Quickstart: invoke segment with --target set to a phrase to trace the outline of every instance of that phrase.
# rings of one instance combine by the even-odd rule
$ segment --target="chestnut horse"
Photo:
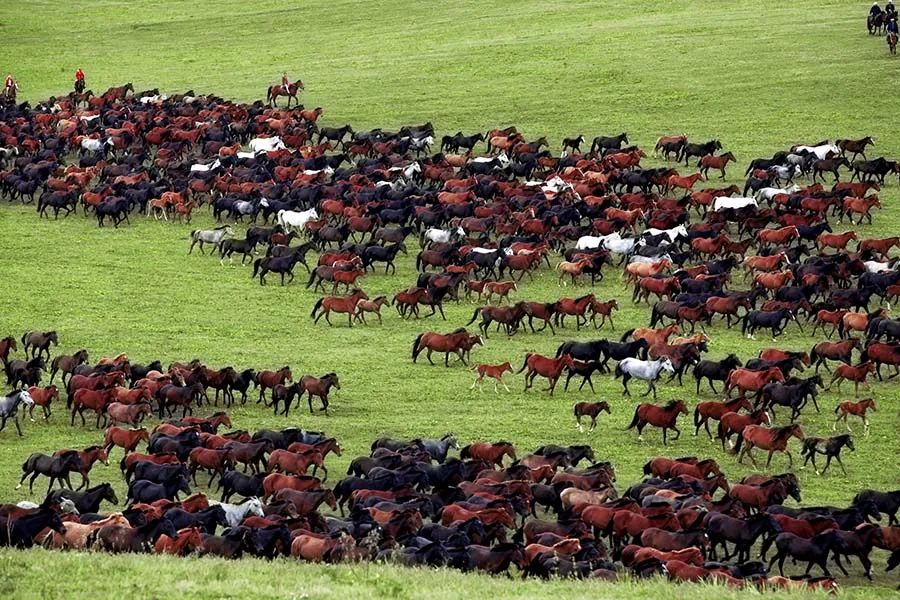
[[[412,348],[412,357],[414,364],[422,350],[427,350],[427,357],[430,364],[435,365],[431,357],[433,352],[440,352],[445,354],[445,367],[449,367],[449,353],[456,353],[463,364],[467,365],[465,358],[465,349],[469,342],[469,334],[465,328],[460,328],[448,334],[441,334],[434,332],[426,332],[418,335],[414,341]],[[477,345],[484,345],[480,336],[475,336]]]
[[[793,436],[803,441],[805,436],[803,430],[799,424],[794,423],[786,426],[772,428],[755,425],[746,425],[741,434],[744,441],[744,446],[738,458],[738,462],[741,463],[745,455],[750,457],[754,467],[758,467],[755,459],[751,452],[754,447],[768,451],[767,469],[770,465],[773,454],[777,451],[786,453],[789,459],[789,467],[792,467],[792,456],[788,448],[788,440]]]
[[[503,456],[509,456],[513,461],[517,460],[515,448],[511,443],[504,441],[500,441],[495,443],[476,442],[464,447],[460,451],[460,459],[464,460],[468,459],[479,460],[486,462],[491,465],[495,465],[502,468],[503,460]]]
[[[864,384],[867,390],[870,388],[867,378],[869,373],[875,372],[875,366],[871,361],[867,361],[855,366],[844,364],[838,365],[835,370],[831,381],[828,390],[837,382],[837,391],[840,392],[840,385],[845,379],[854,382],[855,388],[855,394],[858,398],[860,383]]]
[[[527,353],[523,365],[515,374],[522,373],[527,367],[528,371],[525,376],[525,383],[524,392],[532,387],[534,379],[538,375],[547,378],[549,382],[549,387],[544,391],[549,391],[552,396],[556,384],[562,373],[565,368],[574,368],[574,363],[572,357],[568,354],[564,354],[558,358],[553,358],[547,357],[534,353]]]
[[[646,403],[639,404],[635,411],[633,419],[626,429],[638,428],[639,440],[643,441],[642,431],[647,424],[663,429],[663,444],[667,445],[667,431],[671,428],[676,432],[675,441],[679,438],[681,433],[675,424],[679,414],[688,414],[687,408],[683,400],[672,400],[662,406]]]
[[[348,296],[344,297],[330,296],[322,297],[316,302],[310,315],[311,317],[315,317],[314,323],[318,323],[319,319],[324,316],[329,325],[333,325],[330,319],[330,312],[346,313],[348,317],[348,326],[352,328],[353,317],[356,313],[357,304],[362,300],[368,300],[369,298],[365,292],[359,289],[354,289]],[[322,311],[317,317],[316,314],[320,308]]]
[[[495,393],[499,393],[498,384],[502,384],[507,391],[510,391],[507,385],[502,381],[502,377],[505,372],[513,372],[511,365],[508,361],[498,365],[476,364],[471,370],[476,371],[478,376],[469,389],[474,389],[476,385],[479,385],[479,391],[483,391],[481,384],[485,377],[491,377],[494,381]]]
[[[836,430],[837,422],[843,420],[848,431],[853,432],[847,421],[848,415],[853,415],[862,418],[864,424],[865,436],[869,435],[870,424],[866,414],[869,409],[876,412],[877,408],[873,398],[868,398],[856,402],[850,401],[843,401],[836,407],[834,412],[838,415],[833,425],[833,430]]]

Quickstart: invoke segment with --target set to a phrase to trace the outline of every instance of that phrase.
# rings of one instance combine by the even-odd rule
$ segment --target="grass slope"
[[[0,10],[6,56],[29,99],[67,91],[75,67],[82,65],[94,90],[133,79],[137,88],[208,91],[242,99],[256,99],[284,68],[307,82],[306,105],[323,105],[327,124],[353,123],[358,128],[433,121],[441,133],[515,123],[531,137],[628,131],[633,141],[647,147],[663,132],[683,132],[694,138],[717,137],[740,158],[732,181],[751,159],[796,142],[879,133],[890,108],[885,101],[898,81],[882,40],[867,37],[862,29],[862,7],[835,2],[672,3],[540,2],[463,2],[437,7],[431,4],[267,1],[241,7],[233,3],[135,2],[73,2],[61,19],[55,2],[4,3]],[[63,351],[90,348],[93,358],[125,351],[136,361],[202,359],[209,365],[267,368],[290,364],[296,374],[338,371],[344,388],[333,397],[333,416],[296,412],[287,422],[252,404],[233,410],[235,426],[248,429],[287,424],[325,430],[341,439],[346,454],[331,463],[333,480],[378,436],[437,436],[451,429],[463,440],[510,438],[523,452],[546,442],[588,442],[615,464],[623,485],[637,480],[648,457],[658,454],[715,456],[733,480],[750,471],[704,438],[686,436],[666,449],[655,431],[642,443],[624,431],[637,401],[619,398],[620,384],[610,377],[597,379],[597,396],[612,400],[613,412],[590,437],[574,430],[570,407],[590,393],[522,393],[518,377],[510,394],[470,393],[471,374],[464,369],[412,365],[408,356],[413,336],[426,329],[449,330],[468,321],[476,305],[449,306],[447,322],[404,322],[388,310],[384,327],[313,327],[308,315],[317,296],[297,285],[259,287],[244,268],[185,254],[188,227],[135,219],[135,226],[103,231],[81,217],[58,222],[37,221],[32,208],[4,207],[0,219],[5,260],[0,265],[0,323],[4,334],[51,327],[61,332]],[[879,404],[870,435],[846,461],[849,475],[800,472],[806,503],[846,504],[861,487],[895,488],[900,467],[896,386],[882,383],[872,390]],[[0,486],[13,498],[21,462],[29,452],[97,443],[99,435],[92,426],[71,428],[60,406],[49,423],[27,424],[24,442],[8,431],[0,434]],[[609,331],[575,333],[571,327],[563,332],[506,336],[496,334],[474,354],[479,362],[519,362],[527,350],[551,354],[564,339],[612,336]],[[413,597],[417,588],[459,590],[471,580],[491,594],[528,596],[535,584],[508,586],[487,580],[434,577],[379,566],[375,571]],[[622,298],[616,331],[647,324],[647,307],[633,307],[612,270],[597,296]],[[771,340],[748,341],[716,324],[710,356],[752,356]],[[4,553],[5,573],[34,571],[51,560],[74,575],[82,558]],[[413,260],[403,260],[395,276],[369,275],[362,283],[370,295],[393,294],[415,280]],[[587,293],[587,287],[558,289],[553,273],[544,269],[516,297],[548,300]],[[895,233],[900,223],[896,182],[881,196],[887,207],[862,236]],[[136,582],[147,569],[212,576],[218,567],[118,559],[126,562]],[[809,433],[827,434],[837,393],[822,395],[823,413],[803,415]],[[692,406],[699,400],[686,381],[686,387],[660,386],[660,399],[683,397]],[[253,563],[251,581],[273,581],[286,567]],[[778,345],[807,350],[816,340],[791,329]],[[877,154],[900,155],[900,142],[887,131],[877,139]],[[386,595],[363,577],[347,595]],[[15,578],[20,595],[41,594],[37,579]],[[354,581],[360,569],[327,569],[342,581]],[[94,478],[122,484],[116,472],[99,467]],[[554,593],[577,597],[579,585],[555,584]],[[778,456],[770,472],[784,471],[788,461]],[[659,589],[636,587],[634,595],[659,594]],[[890,578],[879,572],[877,584],[890,585]],[[193,227],[211,223],[204,212]]]

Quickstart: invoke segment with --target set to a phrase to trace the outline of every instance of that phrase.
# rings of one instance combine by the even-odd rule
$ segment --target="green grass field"
[[[244,6],[229,2],[141,2],[21,2],[0,4],[1,67],[16,74],[24,98],[36,100],[68,92],[75,67],[85,68],[89,87],[98,92],[126,81],[171,92],[192,89],[247,101],[258,99],[283,70],[306,81],[305,105],[324,107],[323,123],[364,128],[433,121],[440,134],[516,124],[529,138],[547,135],[557,146],[564,135],[628,132],[630,140],[648,148],[664,132],[717,138],[740,159],[728,180],[738,183],[748,161],[797,142],[875,135],[875,155],[900,156],[900,139],[891,128],[898,62],[888,56],[883,39],[866,36],[863,24],[866,3],[800,1],[787,7],[775,2],[532,2],[380,3],[263,1]],[[545,443],[591,443],[601,458],[613,460],[622,486],[637,481],[648,458],[659,454],[715,456],[732,481],[752,471],[703,437],[693,438],[685,418],[682,438],[664,449],[659,432],[647,431],[643,444],[626,427],[638,400],[620,397],[621,384],[610,377],[596,377],[597,397],[609,400],[614,409],[591,436],[575,430],[571,404],[595,397],[588,393],[521,393],[521,377],[509,378],[513,393],[469,392],[472,374],[461,366],[412,365],[408,352],[417,332],[450,330],[469,321],[476,304],[448,305],[446,321],[405,322],[386,309],[384,327],[313,326],[308,314],[317,296],[298,283],[282,288],[274,277],[264,289],[249,278],[249,269],[186,253],[189,230],[213,222],[204,210],[191,226],[176,226],[135,216],[131,227],[101,230],[80,215],[56,222],[37,219],[33,208],[4,203],[0,213],[0,334],[20,336],[24,330],[53,328],[60,332],[62,352],[90,348],[92,359],[127,352],[134,362],[201,359],[210,366],[270,368],[290,364],[296,376],[338,371],[343,388],[332,397],[332,415],[309,415],[303,404],[287,421],[251,403],[231,411],[236,428],[296,425],[337,436],[345,455],[329,462],[333,482],[376,436],[437,436],[452,430],[462,441],[511,439],[523,453]],[[146,585],[161,573],[192,597],[297,595],[400,598],[478,596],[647,597],[669,593],[657,584],[522,583],[442,572],[413,572],[388,566],[327,568],[251,561],[236,571],[216,561],[2,552],[0,591],[5,597],[77,597],[116,594],[109,577],[136,592],[153,593]],[[799,471],[806,504],[846,504],[860,488],[896,488],[900,482],[900,401],[893,382],[872,386],[878,404],[869,438],[857,438],[857,453],[845,455],[848,474]],[[102,437],[91,425],[71,427],[62,405],[48,422],[26,423],[22,440],[10,428],[0,434],[0,488],[4,501],[26,497],[13,489],[28,453],[97,443]],[[609,330],[575,332],[573,326],[556,333],[495,335],[472,355],[477,362],[511,362],[518,368],[526,351],[551,354],[563,340],[613,336]],[[616,333],[648,322],[648,307],[634,307],[613,269],[596,294],[620,299]],[[550,299],[587,293],[587,286],[561,289],[546,267],[522,286],[515,299]],[[712,331],[711,358],[736,352],[746,359],[772,340],[749,341],[717,324]],[[401,261],[395,276],[369,275],[361,281],[369,295],[392,294],[415,283],[412,258]],[[894,234],[900,225],[896,179],[880,194],[885,207],[860,237]],[[898,579],[884,574],[884,552],[877,553],[876,587],[849,580],[851,596],[889,596]],[[821,415],[809,411],[802,419],[808,434],[829,434],[837,392],[820,394]],[[660,385],[660,399],[684,398],[690,406],[714,396],[695,392],[686,386]],[[778,346],[807,351],[816,340],[791,327]],[[97,467],[93,480],[110,480],[125,492],[117,469]],[[784,472],[788,459],[777,455],[769,472]],[[723,590],[702,587],[697,594],[723,598]]]

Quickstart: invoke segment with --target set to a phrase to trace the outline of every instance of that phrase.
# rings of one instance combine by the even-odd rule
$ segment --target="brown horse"
[[[490,302],[492,296],[497,295],[500,302],[504,300],[509,301],[509,292],[518,290],[517,282],[513,281],[502,281],[498,282],[492,281],[486,281],[483,287],[483,291],[486,296],[485,302]]]
[[[619,307],[616,299],[612,299],[606,302],[602,302],[595,300],[590,303],[591,314],[591,321],[597,329],[601,329],[604,324],[609,321],[612,330],[615,331],[615,328],[612,316],[612,312],[619,309]],[[601,322],[597,325],[596,320],[597,314],[602,317]]]
[[[583,432],[583,429],[581,421],[582,417],[587,416],[591,417],[591,425],[588,431],[593,431],[596,426],[597,419],[600,413],[605,411],[606,413],[611,414],[611,410],[609,404],[605,401],[597,402],[580,402],[574,405],[573,412],[577,422],[576,427]]]
[[[358,301],[369,299],[368,295],[363,291],[359,289],[354,289],[351,294],[345,297],[328,296],[320,298],[314,306],[310,316],[315,318],[314,323],[318,323],[319,319],[324,316],[329,325],[333,325],[329,318],[330,312],[346,313],[348,317],[348,326],[352,327],[353,316],[356,314]],[[322,311],[317,317],[316,314],[321,308]]]
[[[548,390],[552,396],[556,384],[562,373],[565,368],[574,368],[574,363],[572,357],[568,354],[564,354],[558,358],[553,358],[547,357],[534,353],[527,353],[523,365],[516,374],[521,373],[527,368],[528,370],[525,376],[525,385],[524,392],[532,387],[535,377],[539,375],[548,379],[549,383]]]
[[[710,439],[713,439],[709,428],[708,420],[720,421],[725,414],[732,412],[736,412],[743,409],[751,412],[752,406],[746,397],[740,396],[738,398],[722,402],[713,401],[701,402],[695,408],[694,416],[695,436],[699,434],[700,426],[704,427]]]
[[[842,203],[839,221],[843,221],[844,216],[848,216],[852,224],[853,222],[853,214],[860,214],[859,221],[855,224],[861,224],[865,217],[871,226],[872,220],[871,209],[876,207],[881,208],[882,206],[877,195],[873,195],[865,198],[845,198]]]
[[[505,372],[513,372],[511,365],[508,361],[498,365],[477,364],[471,369],[477,372],[477,378],[469,389],[474,389],[476,385],[479,385],[479,391],[483,391],[481,384],[485,377],[491,377],[494,381],[495,393],[499,393],[498,384],[502,384],[507,391],[510,391],[507,385],[502,381],[502,377]]]
[[[89,474],[95,462],[101,461],[105,466],[109,466],[108,453],[104,447],[94,445],[86,448],[78,452],[80,460],[80,466],[78,471],[82,478],[82,484],[75,490],[86,489],[90,486]],[[68,452],[72,451],[68,449],[62,449],[55,452],[53,456],[61,456]]]
[[[288,98],[287,105],[288,109],[293,99],[295,104],[299,104],[297,94],[305,88],[303,81],[299,79],[294,82],[289,82],[286,88],[283,84],[272,85],[267,88],[266,103],[271,106],[277,107],[277,97],[284,96]]]
[[[757,425],[747,425],[740,434],[745,443],[737,461],[741,463],[745,455],[750,457],[754,467],[758,467],[755,459],[751,452],[754,447],[768,451],[767,468],[769,467],[774,452],[778,451],[786,453],[789,459],[789,467],[792,467],[792,456],[788,449],[788,441],[792,435],[803,441],[805,435],[800,425],[795,423],[782,427],[770,428]]]
[[[688,176],[670,175],[666,181],[666,192],[676,189],[682,189],[689,194],[696,182],[704,179],[704,175],[699,172]]]
[[[596,299],[592,293],[575,299],[563,298],[557,301],[555,307],[556,319],[556,325],[562,327],[564,323],[565,316],[570,315],[575,316],[577,329],[587,324],[587,319],[585,315],[592,302]]]
[[[471,459],[484,461],[491,465],[495,465],[502,468],[504,456],[509,456],[513,461],[517,460],[515,448],[510,442],[502,441],[495,443],[476,442],[464,447],[460,450],[460,457],[462,460]]]
[[[440,352],[445,354],[445,367],[449,367],[449,353],[456,353],[459,357],[461,362],[466,365],[464,348],[468,344],[470,336],[465,328],[460,328],[448,334],[441,334],[434,332],[424,332],[415,338],[412,348],[412,357],[414,364],[422,350],[427,350],[427,357],[430,364],[434,365],[431,357],[433,352]],[[475,336],[477,345],[484,345],[481,336]]]
[[[134,425],[139,425],[145,417],[151,415],[152,410],[149,402],[141,402],[137,404],[126,404],[118,402],[112,402],[107,407],[107,414],[111,425],[125,424]]]
[[[731,398],[731,393],[736,388],[741,395],[745,395],[749,391],[757,392],[765,385],[769,383],[776,382],[782,383],[786,380],[781,370],[776,367],[771,367],[763,371],[756,371],[744,368],[738,368],[734,369],[730,372],[726,381],[726,385],[725,394],[727,398]]]
[[[11,336],[8,336],[0,340],[0,360],[5,366],[9,361],[9,355],[11,351],[18,351],[18,347],[15,338]]]
[[[71,424],[74,425],[76,413],[81,417],[82,425],[86,425],[83,411],[87,409],[95,411],[97,415],[96,426],[99,430],[101,417],[105,424],[108,419],[106,415],[106,409],[113,399],[112,390],[106,389],[101,390],[79,389],[73,395]]]
[[[739,450],[743,440],[741,435],[745,427],[749,425],[758,425],[762,423],[770,424],[770,418],[767,410],[762,408],[748,414],[744,414],[736,412],[729,412],[722,415],[718,425],[717,436],[721,442],[723,450],[725,452],[725,440],[729,439],[729,443],[733,446],[736,453]],[[732,443],[729,438],[733,433],[737,435],[737,444]]]
[[[257,404],[265,401],[265,390],[273,388],[277,385],[283,385],[287,381],[293,381],[293,377],[289,366],[285,366],[276,371],[272,371],[264,370],[257,373],[256,381],[259,388],[260,394]]]
[[[855,394],[858,398],[860,383],[864,384],[867,390],[871,388],[867,380],[869,373],[875,372],[875,366],[871,361],[867,361],[854,366],[843,364],[838,365],[835,370],[831,381],[828,388],[829,390],[837,381],[837,391],[840,392],[840,385],[845,379],[854,382],[855,388]]]
[[[376,297],[374,300],[368,300],[362,299],[357,302],[356,309],[356,320],[368,325],[365,317],[365,313],[374,313],[378,318],[379,324],[383,324],[382,317],[380,313],[380,310],[382,306],[391,304],[384,295]]]
[[[328,395],[332,387],[338,390],[342,389],[341,388],[337,374],[333,372],[324,375],[320,378],[310,375],[302,376],[298,382],[300,398],[304,392],[308,394],[308,402],[310,413],[313,414],[312,403],[312,398],[314,395],[320,398],[322,405],[320,410],[326,413],[329,405],[328,399]]]
[[[864,422],[865,437],[869,435],[870,424],[866,414],[870,408],[874,413],[877,409],[875,401],[871,398],[867,398],[856,402],[850,401],[844,401],[839,404],[834,411],[838,415],[833,425],[833,430],[836,430],[837,422],[843,420],[848,431],[852,432],[847,420],[849,415],[859,416]]]
[[[28,388],[28,392],[35,403],[29,407],[29,416],[32,422],[34,421],[33,414],[34,406],[41,406],[45,420],[47,420],[51,414],[50,405],[53,400],[59,400],[59,391],[56,385],[50,385],[43,387],[33,386]]]
[[[149,442],[149,434],[146,428],[142,427],[138,429],[126,429],[118,427],[109,427],[106,431],[103,446],[108,453],[115,445],[123,448],[126,455],[130,452],[133,452],[141,441],[145,441]]]
[[[671,428],[676,432],[675,441],[679,438],[681,433],[675,424],[679,414],[689,414],[684,402],[680,400],[671,400],[663,406],[646,403],[639,404],[635,411],[633,419],[626,429],[638,428],[639,440],[643,441],[642,431],[647,424],[663,429],[663,444],[667,445],[667,431]]]
[[[729,162],[736,162],[736,158],[732,152],[727,152],[719,156],[708,154],[702,157],[699,162],[699,171],[704,177],[708,179],[708,175],[709,169],[718,169],[721,173],[721,179],[725,179],[726,174],[725,169]]]

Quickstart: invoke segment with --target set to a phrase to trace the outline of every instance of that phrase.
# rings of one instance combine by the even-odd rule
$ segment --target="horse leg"
[[[626,396],[631,396],[630,391],[627,384],[631,377],[628,373],[623,373],[623,384],[624,388],[623,395]]]
[[[667,432],[668,428],[667,427],[663,427],[663,432],[662,430],[664,446],[667,445]]]
[[[673,441],[679,440],[681,432],[674,423],[671,427],[676,433],[676,435],[673,439]]]

